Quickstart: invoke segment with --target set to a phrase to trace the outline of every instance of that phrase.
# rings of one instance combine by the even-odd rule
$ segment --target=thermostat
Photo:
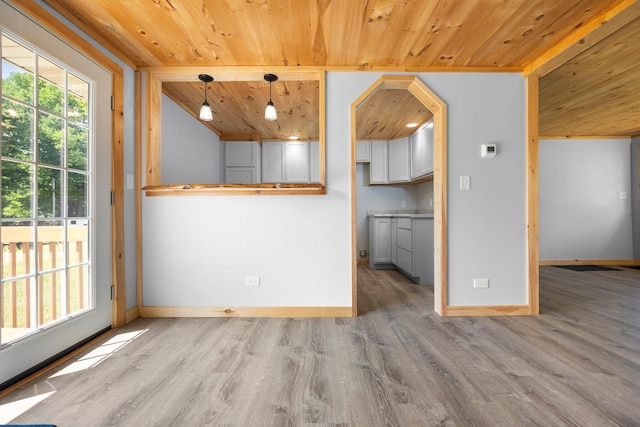
[[[496,144],[482,144],[481,147],[481,157],[485,158],[488,157],[495,157],[497,152],[497,149]]]

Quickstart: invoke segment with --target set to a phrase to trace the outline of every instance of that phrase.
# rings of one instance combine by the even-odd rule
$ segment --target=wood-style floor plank
[[[396,271],[375,271],[359,266],[359,318],[171,319],[139,319],[114,332],[99,345],[0,399],[0,424],[6,405],[49,392],[54,393],[12,421],[16,423],[55,423],[61,426],[467,426],[640,426],[640,271],[620,267],[615,271],[578,272],[547,266],[540,268],[540,317],[440,317],[433,312],[433,288],[413,284]],[[73,367],[81,363],[83,369],[73,372]]]

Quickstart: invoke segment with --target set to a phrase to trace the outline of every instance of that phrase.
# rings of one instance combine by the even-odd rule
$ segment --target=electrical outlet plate
[[[260,277],[258,276],[246,276],[245,279],[245,286],[260,286]]]
[[[476,278],[473,280],[473,284],[474,288],[489,288],[489,279],[487,278]]]

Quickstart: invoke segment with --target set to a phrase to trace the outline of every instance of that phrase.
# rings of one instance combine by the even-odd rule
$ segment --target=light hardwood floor
[[[73,359],[78,365],[68,363],[0,399],[1,409],[52,391],[49,396],[13,421],[17,423],[51,422],[61,426],[199,426],[203,425],[272,426],[322,425],[327,426],[562,426],[640,426],[640,271],[621,267],[613,272],[576,272],[553,267],[541,267],[540,317],[441,318],[433,313],[433,289],[412,284],[395,271],[375,271],[359,266],[359,302],[361,312],[359,318],[273,319],[250,318],[138,319],[104,339],[109,342]],[[64,373],[77,366],[83,370]]]

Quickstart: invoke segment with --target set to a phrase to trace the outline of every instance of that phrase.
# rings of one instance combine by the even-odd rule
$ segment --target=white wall
[[[631,156],[630,161],[631,177],[630,181],[631,189],[632,218],[633,230],[633,254],[635,260],[640,260],[640,196],[639,192],[640,188],[640,137],[636,137],[631,140]]]
[[[222,182],[221,143],[218,135],[213,132],[201,122],[189,114],[163,93],[162,98],[162,184],[189,184],[208,183],[212,184]]]
[[[327,194],[322,196],[241,196],[143,197],[144,306],[351,306],[350,104],[382,74],[371,72],[331,73],[327,73],[327,166]],[[418,76],[448,104],[449,165],[448,218],[449,300],[451,305],[518,305],[526,303],[525,236],[525,90],[523,77],[514,73],[422,73]],[[499,155],[493,159],[480,159],[480,143],[498,143]],[[472,175],[471,191],[459,191],[456,186],[459,175]],[[262,287],[244,287],[243,281],[246,275],[261,275]],[[490,278],[490,289],[472,289],[473,277]]]
[[[433,180],[416,185],[416,201],[417,209],[424,209],[433,210],[434,197]]]
[[[576,260],[633,259],[631,204],[630,139],[572,140],[541,140],[539,151],[539,242],[540,260]],[[626,193],[626,200],[619,197],[620,191]]]

